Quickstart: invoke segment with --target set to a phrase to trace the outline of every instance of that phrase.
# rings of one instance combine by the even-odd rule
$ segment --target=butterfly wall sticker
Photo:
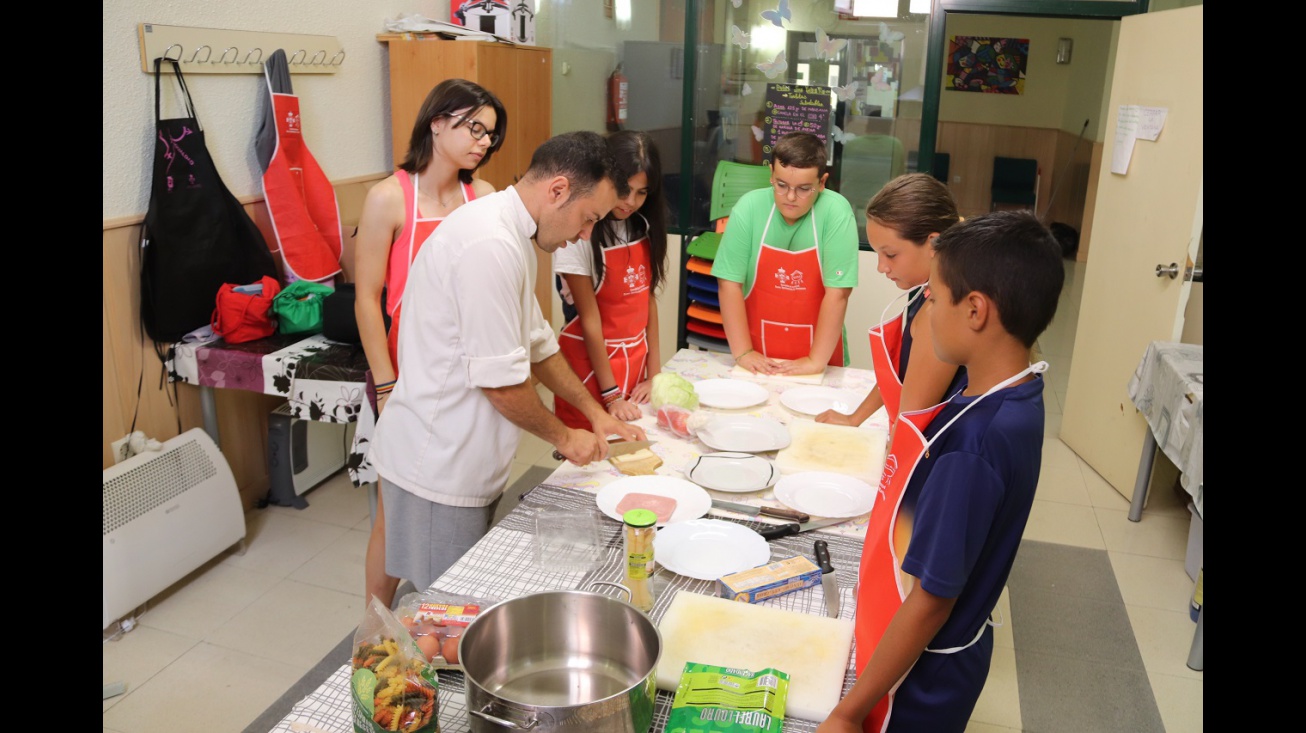
[[[746,82],[744,82],[742,87],[741,94],[743,96],[747,96],[751,94],[753,90],[751,86]]]
[[[773,79],[783,74],[788,68],[785,51],[781,50],[777,54],[774,59],[770,62],[759,63],[755,65],[768,79]]]
[[[881,21],[879,24],[879,43],[882,51],[887,55],[892,55],[896,44],[904,39],[905,35],[904,32],[891,30],[885,22]]]
[[[792,21],[792,15],[789,6],[789,0],[779,0],[777,8],[774,10],[761,11],[761,17],[766,20],[770,21],[773,25],[780,28],[784,28],[784,21]]]
[[[832,59],[848,44],[846,39],[831,39],[824,29],[818,27],[816,32],[817,38],[817,57],[823,59]]]
[[[832,88],[840,101],[851,101],[855,99],[859,82],[854,80],[843,86],[836,86]]]
[[[736,25],[731,25],[731,39],[732,43],[742,49],[748,48],[749,44],[749,33],[745,33]]]
[[[737,8],[741,7],[742,1],[743,0],[731,0],[732,2],[733,7],[737,9]]]
[[[832,126],[832,131],[831,135],[833,139],[841,144],[846,144],[857,137],[857,135],[845,131],[837,125]]]
[[[756,141],[760,142],[764,135],[763,129],[755,125],[751,125],[750,129]]]

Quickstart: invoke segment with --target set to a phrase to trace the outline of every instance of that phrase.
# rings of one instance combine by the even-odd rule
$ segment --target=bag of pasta
[[[351,681],[353,730],[357,733],[380,733],[384,731],[402,731],[406,733],[438,733],[440,729],[438,717],[438,678],[435,668],[430,665],[404,626],[388,608],[373,596],[354,636]]]

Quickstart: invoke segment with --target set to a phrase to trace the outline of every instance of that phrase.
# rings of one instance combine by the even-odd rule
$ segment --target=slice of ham
[[[668,522],[676,507],[677,501],[672,497],[636,492],[629,492],[617,503],[616,512],[623,515],[627,510],[640,508],[652,511],[657,515],[659,525]]]

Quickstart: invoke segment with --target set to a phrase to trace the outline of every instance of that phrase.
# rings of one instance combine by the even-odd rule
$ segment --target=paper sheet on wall
[[[1139,105],[1120,105],[1118,112],[1117,126],[1112,156],[1111,173],[1123,175],[1127,172],[1136,140],[1140,139],[1150,141],[1156,140],[1164,124],[1168,109],[1161,107],[1147,107]]]

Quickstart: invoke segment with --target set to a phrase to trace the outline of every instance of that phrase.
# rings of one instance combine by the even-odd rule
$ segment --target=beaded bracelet
[[[617,401],[625,398],[624,395],[618,390],[612,394],[603,396],[602,398],[603,404],[605,408],[609,407]]]
[[[756,349],[750,348],[743,352],[738,356],[733,358],[737,365],[738,361],[748,354],[753,352]]]

